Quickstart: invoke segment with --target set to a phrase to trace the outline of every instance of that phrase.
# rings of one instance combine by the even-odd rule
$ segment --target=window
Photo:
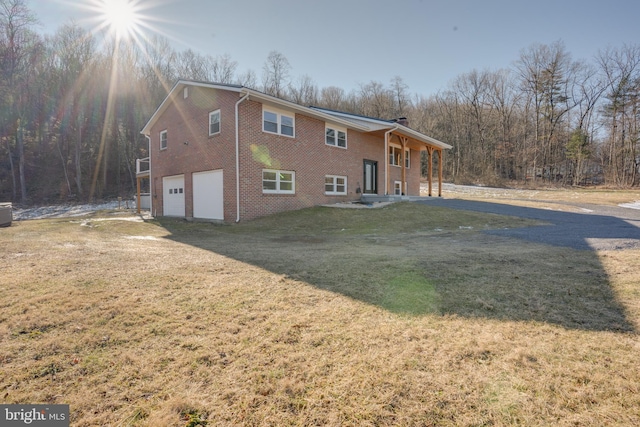
[[[160,132],[160,149],[163,150],[167,148],[167,131],[165,130]]]
[[[389,163],[390,165],[399,166],[400,164],[400,155],[401,151],[400,147],[398,147],[390,145],[389,148]]]
[[[275,111],[263,110],[263,131],[266,132],[279,134],[291,137],[294,137],[295,133],[294,131],[295,125],[294,116]]]
[[[281,134],[293,137],[294,135],[294,119],[291,117],[286,116],[282,115],[281,117],[280,115],[281,121],[281,125],[280,132]]]
[[[326,127],[325,142],[328,145],[335,146],[343,148],[346,148],[347,142],[347,137],[346,130]]]
[[[217,111],[210,112],[209,115],[209,136],[211,136],[220,133],[220,110],[215,110]]]
[[[270,194],[295,194],[295,172],[291,171],[268,170],[264,169],[262,173],[263,193]]]
[[[394,194],[397,195],[402,195],[402,189],[401,191],[402,185],[401,181],[394,181]]]
[[[278,133],[278,115],[272,112],[264,111],[263,116],[263,130],[267,132]]]
[[[325,194],[330,195],[347,195],[347,177],[343,176],[336,176],[327,175],[325,178]]]
[[[401,147],[390,145],[389,148],[389,165],[400,166],[402,165],[402,159],[401,155],[402,151]],[[405,167],[410,169],[410,150],[406,148],[405,153]]]

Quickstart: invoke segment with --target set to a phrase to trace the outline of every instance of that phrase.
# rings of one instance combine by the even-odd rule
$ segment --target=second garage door
[[[193,214],[194,218],[207,219],[224,220],[223,174],[223,170],[213,170],[193,173]]]

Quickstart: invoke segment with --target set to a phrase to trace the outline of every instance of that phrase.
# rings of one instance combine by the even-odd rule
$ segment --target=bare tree
[[[18,170],[21,200],[24,204],[27,200],[27,192],[25,168],[24,142],[26,119],[27,96],[33,68],[28,63],[38,41],[36,36],[31,32],[31,28],[37,21],[35,17],[27,5],[25,0],[0,0],[0,56],[2,63],[2,77],[4,101],[3,107],[8,110],[6,114],[11,127],[10,132],[15,136],[15,144],[18,157]],[[7,142],[9,156],[12,156],[9,142]],[[14,174],[12,161],[12,175]]]
[[[167,39],[154,35],[143,44],[142,51],[144,59],[141,65],[141,77],[148,92],[147,96],[150,98],[150,104],[154,108],[159,104],[169,91],[174,81],[178,77],[176,74],[176,68],[177,54],[170,45]],[[148,111],[146,115],[150,115],[153,111]]]
[[[562,158],[565,145],[561,139],[559,133],[567,114],[575,105],[570,96],[570,88],[576,73],[577,64],[573,62],[570,55],[561,42],[556,42],[550,45],[533,45],[522,52],[516,66],[520,76],[523,90],[528,93],[533,105],[535,128],[534,145],[532,164],[533,171],[542,166],[544,178],[555,180],[561,173],[556,169],[558,161]]]
[[[390,91],[392,94],[394,103],[393,114],[394,118],[403,117],[407,115],[411,107],[411,97],[409,94],[409,87],[400,76],[395,76],[390,83]]]
[[[341,88],[334,86],[330,86],[322,89],[320,95],[320,105],[325,108],[336,110],[342,109],[345,99],[345,91]]]
[[[210,58],[210,63],[209,67],[211,70],[211,75],[214,82],[227,84],[232,82],[234,78],[237,67],[237,62],[232,60],[230,54],[224,54],[214,58]]]
[[[239,75],[236,80],[236,83],[246,87],[254,89],[257,88],[257,78],[255,72],[250,69],[245,72]]]
[[[263,87],[263,91],[268,94],[281,98],[285,97],[286,93],[286,89],[289,83],[291,67],[286,57],[281,53],[274,50],[270,52],[263,66],[263,74],[262,79]]]
[[[69,159],[69,146],[73,142],[74,147],[73,164],[75,171],[75,185],[77,193],[81,195],[83,190],[82,181],[82,147],[88,87],[91,85],[96,43],[92,36],[75,23],[69,23],[60,28],[53,37],[50,56],[54,61],[50,70],[56,75],[48,77],[57,81],[59,91],[57,95],[61,105],[55,118],[59,132],[56,142],[61,159],[69,193],[72,193],[68,175],[67,166]]]
[[[620,185],[634,185],[637,181],[640,164],[639,156],[640,124],[640,45],[625,46],[619,49],[610,48],[598,54],[597,60],[603,72],[606,84],[604,117],[609,131],[606,155],[610,178]]]
[[[309,75],[304,75],[296,80],[296,84],[291,83],[289,86],[289,97],[294,102],[301,105],[316,105],[318,102],[318,89]]]
[[[189,49],[182,52],[177,56],[176,71],[177,75],[181,78],[202,81],[208,81],[212,80],[212,75],[210,66],[210,61],[204,56]]]
[[[372,81],[367,84],[360,85],[359,95],[359,99],[361,106],[361,113],[368,116],[379,118],[393,118],[395,109],[394,108],[394,100],[393,93],[380,82]]]

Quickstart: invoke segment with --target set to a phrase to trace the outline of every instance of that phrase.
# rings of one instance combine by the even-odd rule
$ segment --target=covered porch
[[[136,159],[136,182],[137,180],[136,205],[137,213],[140,214],[142,209],[149,210],[151,209],[151,197],[149,191],[142,190],[146,188],[148,189],[150,185],[150,157],[140,159]]]
[[[384,193],[380,195],[363,194],[363,199],[372,200],[374,196],[385,197],[389,200],[401,200],[422,197],[419,184],[417,194],[408,190],[408,170],[410,166],[411,151],[418,151],[420,160],[419,165],[420,173],[418,174],[422,179],[423,157],[426,157],[427,196],[432,198],[436,187],[438,197],[442,197],[443,177],[443,150],[451,148],[451,146],[414,131],[401,122],[401,126],[397,126],[384,132],[385,152],[384,179]],[[434,160],[437,154],[437,185],[434,186]],[[391,169],[395,167],[400,167],[400,181],[397,180],[397,169],[395,172],[396,178],[392,177]],[[414,173],[412,179],[416,179]],[[421,155],[426,152],[426,156]]]

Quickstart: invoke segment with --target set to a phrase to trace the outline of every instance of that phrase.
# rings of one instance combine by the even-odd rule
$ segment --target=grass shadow
[[[610,285],[608,276],[595,251],[512,238],[504,233],[526,229],[531,231],[545,227],[539,218],[498,215],[492,212],[476,212],[441,206],[427,206],[415,203],[397,203],[381,209],[352,209],[314,208],[280,214],[237,225],[217,225],[158,218],[158,222],[170,232],[169,239],[211,251],[309,284],[317,288],[340,294],[400,314],[414,316],[429,314],[453,315],[516,321],[536,321],[556,324],[570,329],[632,331],[633,327]]]

